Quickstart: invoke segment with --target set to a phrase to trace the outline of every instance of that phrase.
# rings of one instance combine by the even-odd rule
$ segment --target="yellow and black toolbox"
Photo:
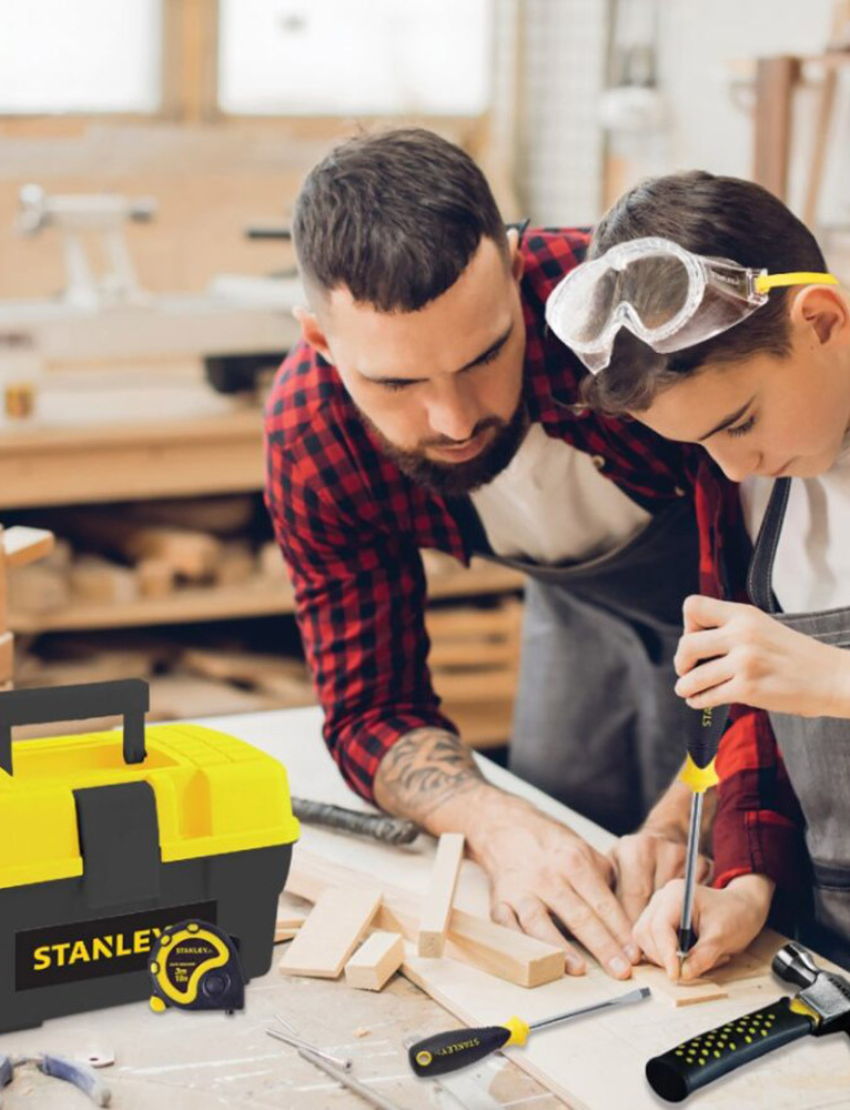
[[[144,725],[150,695],[144,680],[119,681],[0,693],[0,1033],[35,1026],[48,1018],[150,997],[148,957],[163,927],[193,917],[216,924],[235,939],[246,977],[260,976],[270,968],[278,897],[284,885],[299,827],[291,811],[286,771],[278,761],[230,735],[192,724]],[[123,731],[12,741],[12,726],[105,716],[123,714]]]

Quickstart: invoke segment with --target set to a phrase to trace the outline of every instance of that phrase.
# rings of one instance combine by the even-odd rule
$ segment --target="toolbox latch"
[[[74,790],[77,813],[80,847],[84,867],[83,888],[88,905],[93,909],[158,899],[160,895],[161,856],[155,794],[148,782],[134,782]]]

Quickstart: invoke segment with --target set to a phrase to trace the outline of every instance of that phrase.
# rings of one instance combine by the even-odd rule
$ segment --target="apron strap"
[[[777,613],[782,611],[772,589],[773,566],[784,520],[790,489],[791,478],[779,478],[775,482],[763,521],[760,528],[751,560],[747,580],[747,592],[752,603],[766,613]]]

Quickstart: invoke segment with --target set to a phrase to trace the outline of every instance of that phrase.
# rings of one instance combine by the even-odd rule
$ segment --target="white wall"
[[[735,105],[729,90],[727,62],[774,54],[818,54],[828,39],[834,0],[663,0],[659,68],[671,115],[671,128],[667,144],[667,169],[698,168],[740,176],[751,176],[752,166],[753,129],[751,115]],[[803,186],[802,175],[808,154],[814,96],[811,91],[801,90],[795,107],[794,152],[791,180],[791,202],[798,204]],[[837,126],[831,146],[823,214],[829,220],[847,216],[847,195],[840,197],[839,171],[844,162],[837,137],[846,121],[846,96],[841,95],[836,120]]]

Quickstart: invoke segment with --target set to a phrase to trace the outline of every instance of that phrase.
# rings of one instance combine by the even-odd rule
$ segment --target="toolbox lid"
[[[292,814],[286,769],[279,761],[236,737],[199,725],[179,723],[152,726],[144,730],[145,762],[125,763],[120,730],[13,742],[13,776],[0,767],[0,889],[83,875],[74,790],[134,782],[148,782],[155,795],[162,863],[288,844],[298,839],[299,823]]]

